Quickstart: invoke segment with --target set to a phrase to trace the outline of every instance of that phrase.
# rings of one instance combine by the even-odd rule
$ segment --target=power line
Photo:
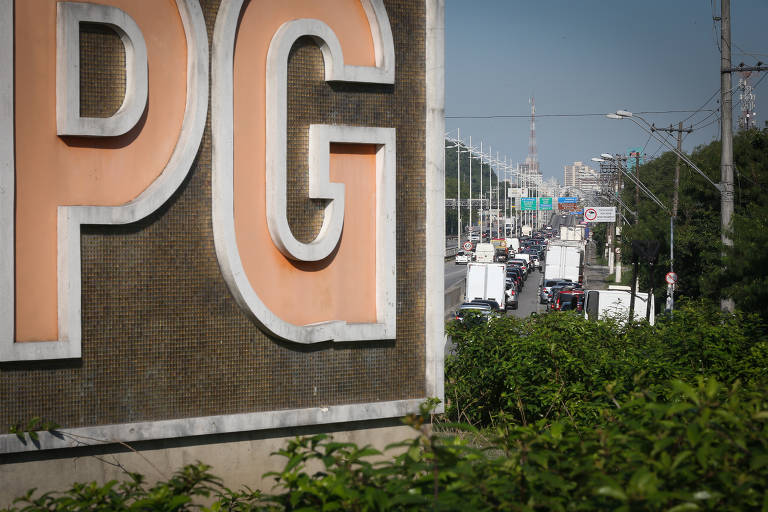
[[[446,115],[445,119],[493,119],[498,118],[502,119],[507,118],[522,118],[529,119],[531,114],[500,114],[498,115]],[[584,113],[562,114],[536,114],[536,118],[547,117],[603,117],[607,114],[604,112],[598,113]],[[702,111],[707,112],[711,111],[700,109],[696,111],[690,110],[677,110],[655,111],[641,111],[635,113],[637,114],[660,114],[683,113],[697,112]]]
[[[768,56],[768,54],[751,53],[744,50],[740,47],[734,43],[733,46],[740,50],[739,54],[743,55],[747,55],[759,60],[763,57],[764,57]]]
[[[719,52],[721,52],[720,42],[719,39],[720,39],[717,28],[717,22],[720,18],[716,14],[716,8],[714,2],[714,0],[710,0],[712,12],[712,17],[713,37]]]
[[[709,115],[698,121],[690,127],[693,129],[698,129],[699,126],[705,122],[714,115],[719,112],[719,108],[715,110],[711,111]]]
[[[651,131],[647,140],[642,149],[641,154],[644,154],[647,146],[650,141],[651,138],[653,134]]]
[[[711,102],[713,98],[715,98],[717,94],[719,94],[720,90],[719,86],[714,92],[709,98],[709,99],[704,102],[701,107],[691,114],[685,119],[683,120],[683,124],[684,123],[694,116],[699,112],[703,110],[705,106]]]

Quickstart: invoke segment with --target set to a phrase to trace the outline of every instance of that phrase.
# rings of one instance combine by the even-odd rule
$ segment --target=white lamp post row
[[[499,203],[503,192],[503,204],[504,220],[506,225],[508,196],[508,181],[510,174],[520,179],[519,172],[509,164],[507,156],[502,160],[497,151],[495,155],[489,145],[487,153],[483,151],[483,142],[481,141],[479,150],[473,146],[471,136],[469,140],[469,144],[465,144],[460,138],[460,129],[457,129],[457,137],[453,138],[447,133],[445,137],[449,144],[445,147],[456,148],[457,154],[457,244],[460,250],[462,229],[461,218],[461,153],[469,153],[469,226],[472,226],[472,214],[474,198],[472,196],[472,160],[477,158],[481,161],[480,208],[480,225],[482,229],[485,216],[483,212],[484,206],[484,175],[481,165],[489,165],[489,176],[487,189],[488,205],[489,232],[493,230],[493,221],[491,214],[495,189],[497,209],[501,210]],[[497,172],[495,188],[492,177],[494,168],[503,171],[504,180],[503,191],[500,181],[502,180]],[[497,211],[496,220],[496,233],[498,237],[507,230],[501,227]]]

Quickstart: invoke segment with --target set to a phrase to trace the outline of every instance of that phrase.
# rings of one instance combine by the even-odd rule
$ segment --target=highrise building
[[[570,165],[564,165],[564,187],[568,189],[578,189],[584,192],[591,192],[598,191],[600,187],[600,181],[598,172],[579,160]]]
[[[575,162],[573,165],[564,165],[564,188],[577,188],[578,174],[578,170],[577,165],[583,165],[582,162]]]

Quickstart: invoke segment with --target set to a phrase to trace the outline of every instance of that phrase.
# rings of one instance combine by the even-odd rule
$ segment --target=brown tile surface
[[[397,82],[392,86],[328,84],[322,80],[322,60],[316,47],[303,39],[296,44],[289,65],[289,220],[299,239],[313,239],[322,219],[318,207],[306,198],[307,124],[317,122],[393,127],[397,128],[397,341],[305,347],[276,341],[264,335],[238,308],[222,278],[215,255],[211,219],[211,152],[210,117],[196,162],[187,179],[166,205],[148,218],[127,226],[85,226],[81,237],[83,344],[82,361],[5,364],[0,369],[0,432],[8,432],[8,426],[38,416],[72,427],[424,397],[425,231],[425,16],[423,0],[385,0],[395,40]],[[84,60],[100,69],[82,73],[88,93],[83,95],[83,111],[95,116],[109,116],[124,92],[124,75],[110,71],[119,66],[120,52],[108,52],[95,56],[104,45],[83,43]],[[211,37],[217,1],[202,1]],[[110,34],[97,34],[92,39],[110,39]]]

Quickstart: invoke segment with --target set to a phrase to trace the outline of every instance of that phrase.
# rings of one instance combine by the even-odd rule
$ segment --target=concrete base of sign
[[[51,453],[29,452],[3,456],[3,462],[0,466],[0,507],[10,506],[14,498],[22,496],[31,488],[37,488],[36,496],[45,492],[67,490],[76,482],[96,482],[105,483],[111,480],[126,480],[126,471],[143,473],[148,482],[167,480],[174,472],[185,465],[199,461],[212,466],[211,472],[222,479],[227,488],[238,489],[246,485],[254,489],[271,491],[274,480],[262,478],[265,472],[281,470],[286,461],[283,457],[270,455],[295,437],[327,433],[339,442],[353,442],[361,446],[369,444],[382,451],[388,444],[416,437],[417,433],[410,427],[403,425],[398,418],[383,420],[257,431],[132,443],[128,445],[114,444],[89,446],[88,439],[83,439],[83,447],[59,451],[57,457],[51,459]]]

